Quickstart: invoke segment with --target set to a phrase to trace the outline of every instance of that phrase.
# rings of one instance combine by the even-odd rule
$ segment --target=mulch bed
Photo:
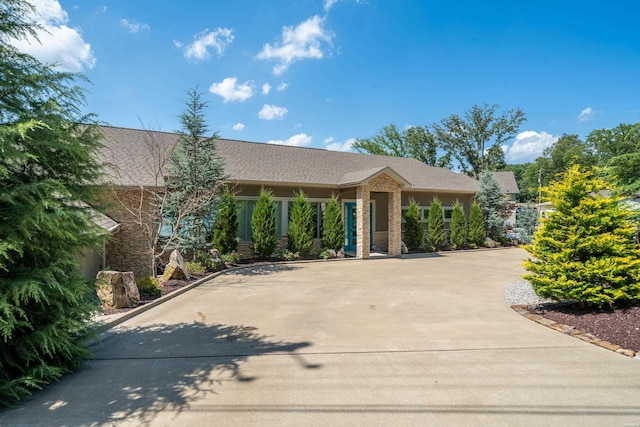
[[[548,304],[543,306],[528,307],[528,311],[558,323],[573,327],[578,330],[592,334],[601,340],[608,341],[625,349],[640,352],[640,307],[631,307],[622,309],[610,310],[580,307],[576,304]]]

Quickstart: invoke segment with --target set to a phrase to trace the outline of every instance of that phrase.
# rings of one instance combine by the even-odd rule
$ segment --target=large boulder
[[[130,308],[135,307],[139,304],[140,298],[140,294],[135,282],[133,272],[103,271],[99,271],[96,277],[96,292],[103,305],[112,308]]]
[[[162,278],[163,282],[174,279],[177,280],[189,280],[190,276],[188,270],[184,261],[181,255],[178,250],[174,250],[170,255],[169,261],[165,268]]]
[[[401,241],[401,254],[408,254],[409,252],[408,248],[404,241]]]

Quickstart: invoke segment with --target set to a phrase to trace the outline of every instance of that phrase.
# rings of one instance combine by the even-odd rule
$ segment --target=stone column
[[[370,254],[370,194],[368,186],[358,186],[356,193],[357,227],[357,238],[356,257],[362,259],[369,258]]]
[[[401,255],[401,217],[402,213],[401,208],[401,191],[399,187],[395,191],[388,193],[388,255],[397,256]]]

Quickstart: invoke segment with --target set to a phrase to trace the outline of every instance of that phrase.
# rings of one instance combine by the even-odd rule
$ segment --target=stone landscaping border
[[[568,335],[572,336],[584,341],[632,358],[640,359],[640,352],[634,352],[633,350],[625,349],[617,345],[607,341],[601,340],[592,334],[576,329],[572,326],[565,325],[545,318],[540,315],[531,313],[526,309],[527,305],[514,305],[510,307],[519,314],[528,319],[562,333]]]

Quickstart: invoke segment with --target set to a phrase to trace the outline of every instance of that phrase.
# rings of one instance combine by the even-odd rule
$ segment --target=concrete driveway
[[[525,319],[504,305],[502,291],[522,275],[521,261],[527,254],[519,249],[444,254],[435,257],[290,264],[242,270],[222,275],[114,328],[101,345],[95,347],[96,360],[86,363],[86,368],[37,393],[24,405],[0,414],[0,425],[20,426],[149,425],[155,426],[272,425],[320,426],[329,425],[477,425],[640,426],[640,362],[562,334]]]

